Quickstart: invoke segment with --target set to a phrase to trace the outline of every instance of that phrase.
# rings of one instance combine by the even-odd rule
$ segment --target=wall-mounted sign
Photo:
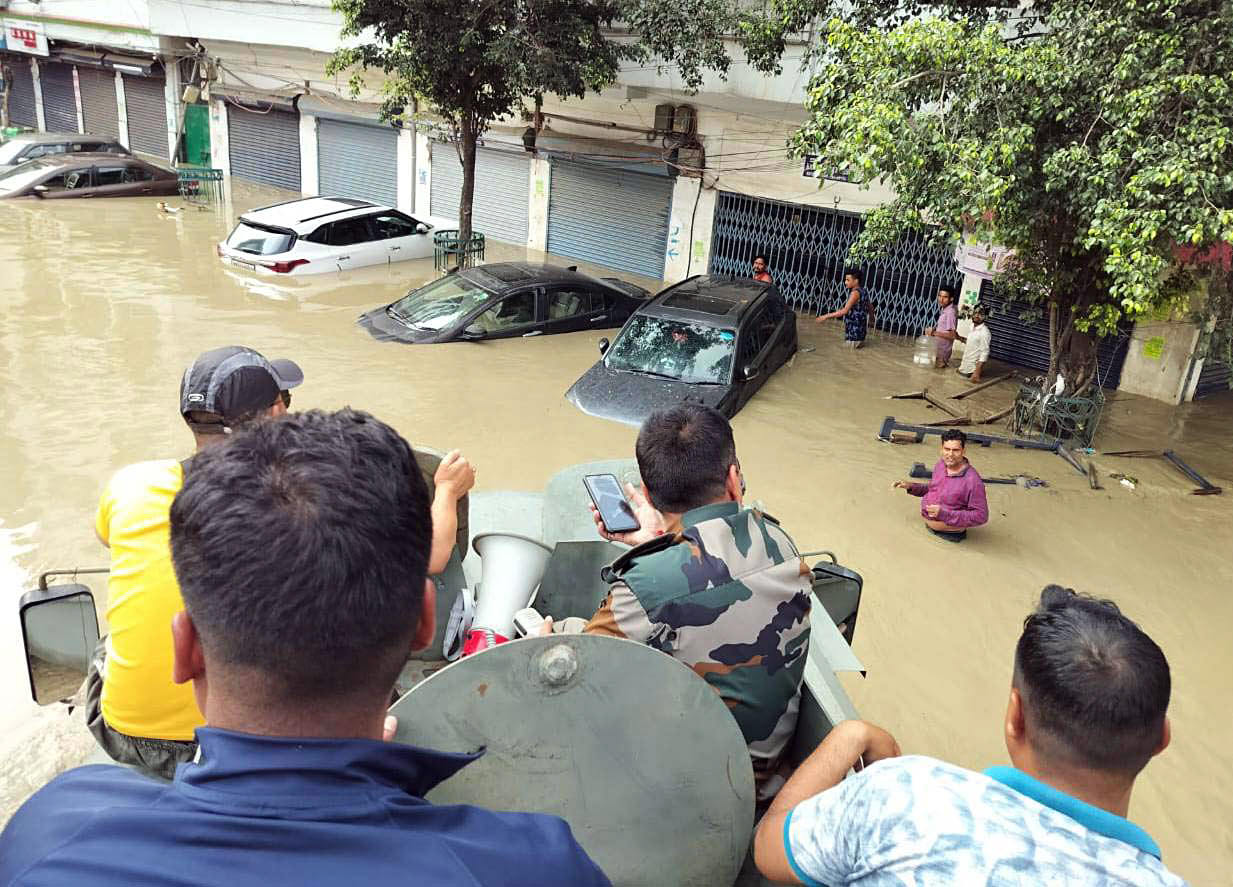
[[[819,161],[818,155],[806,154],[803,158],[803,167],[802,176],[813,178],[824,178],[836,181],[849,182],[850,178],[842,174],[835,170],[832,170],[824,175],[818,165]]]
[[[1006,269],[1007,263],[1014,255],[1013,251],[1005,247],[970,241],[962,241],[956,247],[954,259],[962,272],[985,280],[992,279],[994,275]]]
[[[41,56],[49,56],[48,44],[43,23],[7,18],[3,22],[5,48],[9,51]]]
[[[1162,358],[1166,340],[1162,337],[1152,337],[1145,340],[1143,350],[1143,356],[1149,359],[1158,361]]]

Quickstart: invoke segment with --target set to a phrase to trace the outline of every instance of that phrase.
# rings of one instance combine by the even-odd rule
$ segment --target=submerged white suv
[[[433,252],[432,231],[457,227],[456,220],[420,215],[411,216],[396,209],[357,199],[338,197],[309,197],[244,212],[226,240],[217,244],[217,253],[226,265],[262,275],[308,275],[429,257]]]

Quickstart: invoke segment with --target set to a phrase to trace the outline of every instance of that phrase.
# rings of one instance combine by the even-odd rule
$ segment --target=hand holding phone
[[[584,475],[583,481],[589,495],[607,531],[613,534],[625,533],[638,530],[641,526],[630,503],[626,498],[616,477],[611,474]]]

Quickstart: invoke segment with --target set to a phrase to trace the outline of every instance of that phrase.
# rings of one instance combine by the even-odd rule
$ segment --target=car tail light
[[[295,268],[309,263],[309,260],[301,258],[289,261],[277,261],[273,263],[263,263],[266,267],[271,269],[276,273],[288,273]]]

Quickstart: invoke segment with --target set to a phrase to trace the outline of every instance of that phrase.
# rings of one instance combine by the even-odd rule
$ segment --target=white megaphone
[[[473,546],[481,558],[482,576],[476,599],[474,618],[463,648],[463,656],[509,641],[514,635],[514,614],[527,606],[543,575],[552,549],[537,540],[510,533],[493,532],[477,535],[473,540]]]

